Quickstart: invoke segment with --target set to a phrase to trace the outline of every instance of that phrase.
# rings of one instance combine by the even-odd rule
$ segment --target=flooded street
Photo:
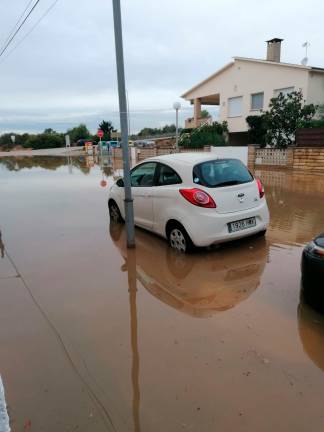
[[[12,431],[81,432],[122,431],[146,432],[277,431],[319,431],[324,429],[324,319],[300,301],[300,262],[303,245],[324,230],[324,176],[282,171],[256,171],[264,184],[272,221],[266,238],[253,238],[226,245],[211,251],[202,250],[190,256],[179,256],[170,249],[165,241],[141,230],[136,230],[137,250],[126,250],[123,225],[110,225],[107,207],[107,189],[121,173],[121,161],[102,169],[85,158],[52,157],[0,158],[0,368]]]

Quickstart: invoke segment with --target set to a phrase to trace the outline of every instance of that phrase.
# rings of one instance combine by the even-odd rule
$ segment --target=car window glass
[[[246,183],[252,181],[253,177],[245,166],[241,161],[234,159],[229,159],[227,160],[217,160],[204,162],[195,166],[193,169],[193,180],[195,184],[199,184],[210,188]]]
[[[170,185],[183,183],[179,175],[170,167],[166,165],[162,164],[160,164],[159,175],[158,174],[157,186]]]
[[[156,163],[151,162],[149,163],[144,163],[132,170],[131,175],[131,186],[136,187],[149,187],[153,185],[156,165]]]

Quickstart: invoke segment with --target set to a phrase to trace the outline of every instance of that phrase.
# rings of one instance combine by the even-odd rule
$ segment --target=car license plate
[[[229,223],[228,224],[228,228],[230,233],[239,231],[250,228],[256,226],[256,218],[254,217],[246,219],[245,219]]]

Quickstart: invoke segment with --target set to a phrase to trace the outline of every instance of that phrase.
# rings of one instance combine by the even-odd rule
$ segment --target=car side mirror
[[[121,179],[118,179],[116,183],[118,187],[124,187],[124,182],[123,178],[119,178]]]

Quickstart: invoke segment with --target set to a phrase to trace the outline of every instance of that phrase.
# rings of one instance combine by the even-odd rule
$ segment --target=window
[[[251,95],[251,110],[261,110],[263,109],[264,99],[264,93],[262,92],[258,93],[256,93]]]
[[[228,159],[226,160],[215,160],[206,162],[196,165],[193,169],[193,180],[195,184],[198,184],[206,187],[213,188],[225,186],[241,184],[253,181],[253,177],[245,166],[241,161],[234,159]]]
[[[140,166],[134,168],[131,172],[131,186],[136,187],[149,187],[153,185],[154,181],[155,171],[157,163],[153,162],[149,162],[139,165]]]
[[[234,97],[228,99],[228,117],[237,117],[242,116],[243,110],[243,97]]]
[[[159,164],[159,169],[158,173],[157,186],[171,185],[183,183],[180,177],[172,168],[168,166],[163,164]]]
[[[290,93],[294,91],[294,87],[286,87],[288,88],[275,89],[274,92],[274,97],[276,97],[281,93],[285,96]]]

